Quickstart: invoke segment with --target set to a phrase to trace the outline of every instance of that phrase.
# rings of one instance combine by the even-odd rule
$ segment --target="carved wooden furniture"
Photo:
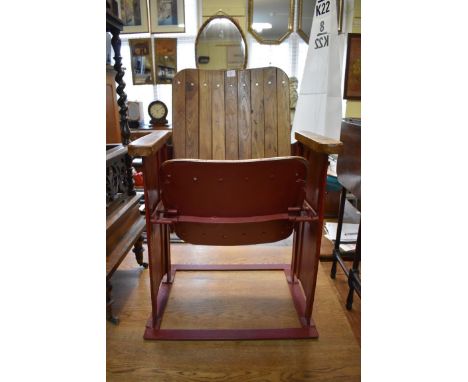
[[[323,221],[323,208],[328,154],[341,152],[341,142],[304,132],[295,135],[298,142],[293,148],[295,156],[291,156],[289,106],[289,85],[287,75],[279,68],[266,68],[232,71],[210,71],[189,69],[179,72],[173,80],[173,131],[157,131],[129,144],[129,154],[143,157],[143,166],[152,304],[152,312],[145,331],[144,339],[167,340],[315,338],[318,334],[311,316],[313,306]],[[176,279],[176,272],[190,270],[283,270],[298,314],[300,327],[268,329],[231,329],[201,330],[161,329],[161,322],[172,284]],[[211,245],[239,245],[274,242],[285,238],[294,233],[291,264],[211,265],[181,265],[171,263],[169,234],[171,230],[188,243]],[[175,160],[167,160],[167,143],[172,134]]]
[[[343,260],[343,255],[340,250],[340,243],[344,212],[347,192],[353,194],[360,202],[361,196],[361,124],[360,120],[350,119],[346,119],[342,121],[341,130],[341,134],[340,138],[344,145],[343,153],[339,155],[337,163],[337,172],[338,182],[343,186],[341,195],[337,231],[333,253],[333,262],[330,276],[334,279],[336,275],[337,262],[345,273],[348,279],[349,291],[346,304],[348,310],[352,309],[354,291],[360,298],[361,294],[360,268],[361,252],[360,244],[361,230],[361,226],[359,222],[359,227],[355,251],[353,255],[353,260],[352,267],[348,268]]]
[[[106,31],[112,34],[111,42],[115,56],[115,63],[114,68],[116,73],[115,80],[118,84],[116,91],[119,97],[117,102],[119,107],[120,121],[119,121],[122,144],[106,144],[106,249],[107,319],[115,324],[119,321],[112,313],[111,285],[110,280],[113,274],[133,245],[137,262],[146,268],[147,264],[143,262],[142,233],[145,227],[144,219],[139,212],[139,200],[142,194],[137,194],[134,189],[131,164],[133,159],[128,155],[127,146],[129,142],[130,132],[127,121],[126,95],[124,91],[125,85],[123,78],[124,73],[122,68],[120,52],[121,42],[119,36],[123,26],[122,22],[118,19],[108,10],[106,16]],[[116,121],[115,111],[118,107],[113,103],[114,95],[109,93],[109,89],[113,88],[109,77],[106,81],[106,94],[107,100],[106,104],[107,124],[112,127]],[[109,134],[106,140],[113,142],[116,138],[116,134],[109,138]]]

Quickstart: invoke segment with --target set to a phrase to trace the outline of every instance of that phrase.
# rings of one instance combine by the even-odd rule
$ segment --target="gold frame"
[[[302,16],[303,4],[304,0],[298,0],[297,25],[297,29],[296,31],[301,38],[302,38],[308,45],[310,36],[302,29]],[[337,14],[338,20],[337,19],[338,26],[338,34],[342,34],[343,20],[344,0],[336,0],[337,4],[340,8],[337,10]]]
[[[232,17],[225,14],[217,14],[208,18],[201,26],[198,31],[195,42],[195,60],[197,69],[199,69],[199,64],[197,59],[198,55],[198,51],[197,46],[198,46],[198,42],[201,32],[206,26],[209,22],[217,18],[224,18],[228,19],[232,22],[233,22],[239,31],[244,42],[245,48],[245,57],[244,62],[243,69],[246,69],[248,60],[248,47],[246,38],[238,22]]]
[[[291,34],[293,30],[294,16],[294,10],[295,0],[290,0],[290,9],[288,21],[288,28],[286,33],[281,37],[277,40],[269,40],[265,39],[258,34],[251,26],[253,22],[253,5],[254,0],[249,0],[248,7],[248,30],[254,37],[258,42],[262,44],[273,45],[278,45],[282,42]]]

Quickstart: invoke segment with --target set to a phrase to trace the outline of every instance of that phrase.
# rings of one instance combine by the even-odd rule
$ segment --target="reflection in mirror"
[[[213,70],[218,69],[245,69],[247,62],[247,50],[245,37],[235,20],[227,16],[213,16],[203,24],[198,33],[195,46],[196,52],[196,64],[198,69],[209,69]]]
[[[293,22],[293,18],[294,0],[249,0],[249,31],[261,44],[279,44],[292,32]]]
[[[130,39],[129,42],[131,57],[131,67],[132,71],[133,85],[154,84],[153,71],[152,57],[151,44],[151,40],[148,38],[142,38],[140,39]]]
[[[309,43],[310,34],[314,13],[316,2],[316,0],[298,0],[298,17],[297,32],[306,43]],[[336,2],[337,17],[338,33],[342,33],[343,0],[335,0]]]

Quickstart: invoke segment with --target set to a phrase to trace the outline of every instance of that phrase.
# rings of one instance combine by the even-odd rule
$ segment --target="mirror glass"
[[[279,44],[292,32],[293,20],[293,0],[249,0],[249,31],[260,43],[267,44]]]
[[[206,21],[202,26],[197,36],[196,45],[196,64],[198,69],[224,69],[245,69],[247,62],[247,51],[245,38],[237,24],[234,20],[226,16],[214,16]]]

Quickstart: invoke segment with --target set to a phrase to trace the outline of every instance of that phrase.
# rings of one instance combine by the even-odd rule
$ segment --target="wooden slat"
[[[174,155],[175,158],[185,158],[186,153],[185,142],[185,120],[186,116],[185,111],[185,71],[181,71],[176,76],[173,81],[173,133]]]
[[[212,84],[212,153],[213,159],[225,159],[225,120],[224,97],[224,71],[213,71]]]
[[[225,159],[234,160],[239,159],[239,141],[238,126],[237,111],[238,107],[237,92],[237,74],[235,70],[225,71],[225,109],[226,153]]]
[[[264,93],[264,111],[265,115],[264,120],[265,125],[264,126],[265,152],[264,157],[273,157],[277,156],[277,144],[278,140],[277,121],[277,97],[276,74],[276,68],[272,67],[270,68],[265,68],[264,71],[263,85]]]
[[[212,159],[212,99],[211,95],[212,83],[211,71],[200,70],[199,73],[199,102],[200,106],[199,115],[199,159]]]
[[[291,127],[290,116],[289,80],[287,75],[280,69],[277,69],[277,114],[278,122],[277,120],[278,128],[278,156],[286,156],[291,155],[291,142],[290,131]]]
[[[251,72],[251,106],[252,110],[251,115],[252,139],[252,158],[264,158],[264,103],[263,78],[263,69],[253,69]]]
[[[250,87],[250,71],[246,70],[238,71],[238,124],[239,146],[239,159],[252,159],[251,119]]]
[[[194,69],[188,69],[185,74],[185,96],[186,108],[185,106],[186,114],[186,134],[185,138],[186,154],[186,158],[199,158],[199,114],[198,81],[198,70]]]

